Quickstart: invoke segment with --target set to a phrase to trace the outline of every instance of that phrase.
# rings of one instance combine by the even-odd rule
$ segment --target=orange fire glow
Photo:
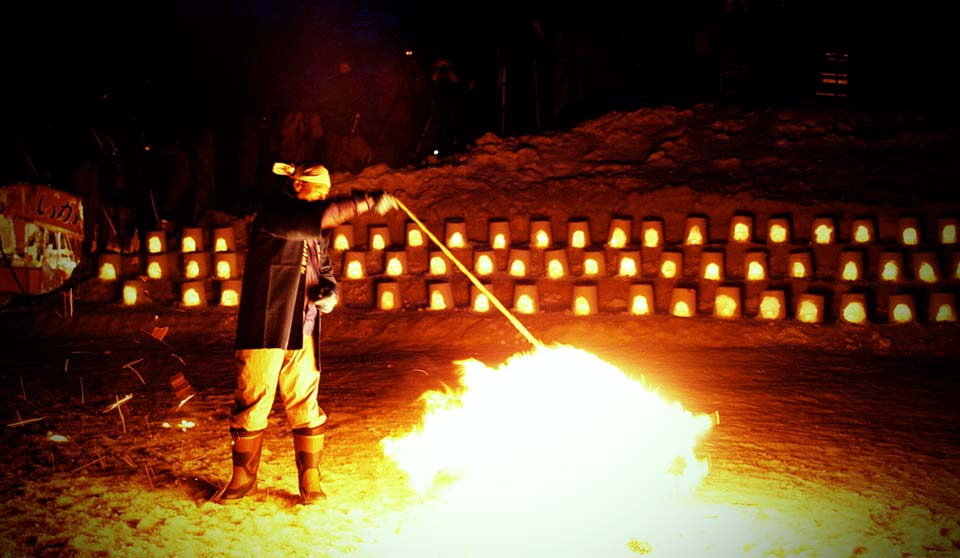
[[[639,535],[656,550],[658,528],[651,528],[650,519],[691,509],[694,492],[708,473],[708,462],[696,456],[693,448],[715,423],[711,415],[693,414],[593,354],[568,346],[557,345],[515,355],[495,370],[475,359],[459,361],[459,385],[422,394],[424,409],[422,424],[403,436],[385,437],[381,442],[384,454],[404,470],[411,488],[421,494],[435,495],[416,508],[405,511],[404,526],[393,532],[395,549],[381,549],[380,555],[404,556],[402,549],[409,550],[408,540],[431,541],[440,556],[456,555],[467,540],[473,556],[622,556],[625,545]],[[503,552],[509,548],[525,550],[522,554]]]
[[[622,229],[618,227],[614,229],[611,233],[610,238],[608,244],[611,248],[622,248],[626,246],[627,238],[626,232]]]

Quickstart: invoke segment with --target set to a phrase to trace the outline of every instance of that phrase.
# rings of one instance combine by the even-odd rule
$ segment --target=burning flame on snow
[[[477,556],[498,555],[512,548],[516,556],[587,556],[605,544],[620,549],[648,523],[643,519],[681,506],[709,472],[706,460],[695,457],[694,446],[714,424],[712,415],[694,415],[588,352],[571,347],[557,345],[514,356],[495,370],[474,359],[460,361],[460,385],[422,394],[425,407],[422,425],[405,436],[382,439],[383,450],[407,475],[412,490],[437,497],[420,508],[406,511],[403,527],[394,535],[427,540],[441,552],[470,546]],[[653,529],[645,540],[658,535]]]

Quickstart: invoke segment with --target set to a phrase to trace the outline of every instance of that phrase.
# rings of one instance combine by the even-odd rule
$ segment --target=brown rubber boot
[[[298,476],[298,480],[301,503],[308,505],[317,503],[326,499],[326,495],[322,489],[320,482],[321,481],[320,466],[323,449],[324,435],[313,428],[294,429],[294,443]]]
[[[229,485],[216,497],[216,501],[222,503],[230,503],[237,502],[254,489],[257,479],[257,474],[261,457],[264,430],[251,432],[239,429],[231,429],[232,443],[233,476]]]

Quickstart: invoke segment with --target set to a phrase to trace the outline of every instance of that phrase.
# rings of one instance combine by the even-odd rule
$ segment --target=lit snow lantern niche
[[[929,299],[929,320],[931,323],[938,322],[956,322],[957,318],[956,297],[954,293],[931,293]]]
[[[523,314],[531,314],[539,311],[539,298],[537,286],[534,284],[519,284],[515,286],[514,299],[514,310]]]
[[[346,251],[354,246],[354,229],[352,225],[339,225],[334,227],[333,238],[333,249],[339,251]]]
[[[584,220],[571,220],[568,224],[568,244],[571,248],[575,248],[579,249],[584,248],[589,245],[591,241],[589,229],[589,222]]]
[[[730,227],[730,240],[739,243],[746,243],[751,242],[753,234],[753,220],[751,216],[745,215],[733,215]]]
[[[912,294],[896,294],[889,297],[888,320],[893,323],[907,323],[915,321],[916,317],[916,310],[914,298]]]
[[[938,235],[938,240],[940,244],[948,245],[957,243],[957,230],[960,219],[956,218],[939,218],[937,227]]]
[[[398,283],[390,281],[384,281],[377,284],[377,307],[381,310],[387,311],[399,309],[402,305]],[[432,305],[432,297],[431,299],[431,307]]]
[[[835,228],[834,219],[829,217],[815,218],[812,222],[812,242],[816,244],[825,245],[833,244],[835,241]]]
[[[879,267],[878,273],[881,280],[889,282],[899,281],[902,277],[903,257],[901,253],[897,252],[882,252],[878,263]]]
[[[192,281],[181,284],[181,301],[184,306],[189,307],[206,306],[206,291],[203,282],[199,281]]]
[[[935,253],[929,252],[920,252],[912,254],[912,269],[914,278],[928,284],[936,283],[939,279],[940,275],[938,261]]]
[[[511,249],[509,253],[508,262],[508,271],[511,276],[518,277],[525,277],[528,272],[530,264],[530,255],[529,250],[523,249]]]
[[[392,277],[403,275],[406,271],[407,267],[407,255],[405,251],[391,250],[393,251],[387,251],[385,256],[386,260],[385,269],[385,274]]]
[[[860,281],[863,277],[863,256],[862,252],[854,250],[845,250],[840,253],[839,268],[840,278],[845,281]]]
[[[639,275],[641,257],[639,251],[624,251],[619,253],[618,270],[618,275],[622,277],[631,277]]]
[[[769,218],[767,236],[768,242],[775,244],[782,244],[790,242],[791,237],[790,230],[790,222],[788,218],[784,217]]]
[[[741,317],[741,293],[739,287],[731,286],[723,286],[717,288],[714,303],[714,316],[718,318],[728,319]]]
[[[610,248],[623,248],[629,244],[631,240],[632,221],[628,219],[617,218],[611,220],[607,244]]]
[[[429,300],[429,310],[444,310],[454,308],[451,283],[445,282],[439,282],[437,283],[431,283],[428,288]]]
[[[591,284],[575,285],[573,289],[572,310],[574,314],[580,316],[597,314],[597,285]]]
[[[724,273],[724,264],[723,260],[724,256],[723,252],[709,251],[701,254],[700,265],[700,275],[701,279],[718,281],[723,279]]]
[[[905,246],[915,246],[919,244],[920,240],[920,230],[919,219],[915,217],[906,216],[899,218],[897,223],[898,229],[898,241]]]
[[[682,273],[683,268],[682,265],[682,253],[678,252],[662,252],[660,260],[659,273],[660,277],[667,279],[673,279],[679,277]]]
[[[484,250],[482,251],[477,251],[474,255],[474,270],[479,275],[491,275],[495,270],[495,256],[493,250]]]
[[[492,304],[487,294],[481,290],[475,285],[471,285],[471,302],[470,306],[473,311],[483,313],[489,312],[492,306]],[[488,283],[483,286],[489,291],[491,291],[491,287]]]
[[[861,324],[867,321],[867,317],[866,295],[863,293],[842,293],[840,296],[840,310],[839,317],[841,321],[853,324]]]
[[[391,241],[389,227],[384,225],[377,225],[369,227],[369,246],[371,250],[383,250],[391,245]]]
[[[240,279],[229,279],[221,282],[220,293],[220,305],[229,307],[238,306],[242,284]]]
[[[505,249],[509,247],[511,243],[511,238],[509,224],[507,221],[501,220],[491,220],[489,223],[489,245],[495,249]]]
[[[141,297],[142,286],[139,280],[128,280],[124,282],[122,293],[122,300],[123,304],[129,306],[136,305],[139,301]]]
[[[798,297],[795,314],[797,320],[804,323],[822,323],[824,318],[824,308],[825,298],[823,295],[811,293],[801,293]]]
[[[655,248],[661,246],[663,242],[663,224],[662,220],[656,219],[647,219],[642,222],[641,227],[642,245],[646,248]]]
[[[121,274],[122,256],[119,254],[109,253],[99,254],[98,260],[99,266],[98,278],[105,281],[113,281],[118,279]]]
[[[347,251],[344,256],[344,274],[349,279],[362,279],[365,275],[365,252],[361,251]]]
[[[152,254],[147,256],[147,264],[146,273],[149,278],[154,279],[161,279],[169,275],[169,259],[166,254]]]
[[[166,239],[165,231],[150,231],[146,233],[146,244],[148,253],[153,254],[159,254],[167,252]]]
[[[603,251],[589,251],[584,253],[582,274],[585,276],[599,276],[605,274],[606,268],[605,257]]]
[[[208,261],[206,253],[196,252],[183,255],[183,276],[188,279],[204,278],[208,276]]]
[[[691,317],[695,315],[696,311],[696,293],[695,289],[689,288],[673,288],[671,296],[670,311],[671,315],[679,317]]]
[[[422,247],[425,243],[424,235],[418,225],[412,221],[406,222],[406,243],[407,247]]]
[[[568,274],[568,265],[567,261],[566,250],[563,249],[547,250],[545,254],[546,268],[546,274],[548,278],[557,279],[564,277]]]
[[[447,248],[463,248],[467,246],[467,227],[465,222],[461,220],[448,220],[445,225],[445,236]]]
[[[801,252],[795,252],[790,254],[788,260],[788,276],[795,279],[806,279],[813,276],[813,271],[812,256],[809,252],[803,251]]]
[[[431,251],[429,258],[429,275],[445,275],[450,273],[452,264],[448,259],[445,254],[439,251]]]
[[[768,260],[766,252],[760,251],[751,251],[746,254],[744,262],[746,279],[753,281],[763,280],[767,278]]]
[[[688,246],[699,246],[707,243],[707,221],[705,217],[688,217],[686,223],[684,237],[684,244]]]
[[[654,311],[654,293],[653,286],[649,284],[631,284],[629,290],[629,313],[633,315],[642,316],[652,315]]]
[[[952,279],[960,279],[960,252],[957,252],[952,255],[951,271],[952,269]]]
[[[232,227],[221,227],[214,229],[213,241],[214,247],[214,252],[236,252],[236,245],[234,231]]]
[[[875,226],[872,219],[864,218],[852,220],[851,241],[855,244],[867,244],[873,242],[875,235]]]
[[[203,245],[203,232],[201,228],[191,227],[182,229],[181,248],[181,252],[186,253],[196,252],[202,249]]]
[[[547,248],[551,245],[550,220],[533,220],[530,224],[530,245],[536,248],[543,249]]]
[[[766,290],[761,292],[760,299],[758,318],[769,320],[780,320],[786,318],[786,310],[785,295],[784,291],[778,290]]]

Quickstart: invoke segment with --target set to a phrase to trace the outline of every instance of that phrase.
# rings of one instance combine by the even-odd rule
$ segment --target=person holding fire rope
[[[319,342],[321,315],[331,312],[338,303],[338,287],[328,256],[324,231],[372,210],[381,215],[398,207],[396,198],[382,191],[366,192],[356,191],[350,196],[327,199],[331,186],[328,169],[321,165],[312,166],[275,163],[272,172],[290,178],[283,193],[268,199],[253,220],[244,272],[234,348],[238,374],[234,402],[230,417],[233,470],[231,482],[211,498],[221,503],[235,502],[247,495],[256,485],[264,434],[277,391],[281,396],[293,436],[301,503],[312,504],[327,498],[321,487],[320,463],[323,449],[323,426],[327,418],[317,401],[320,375]]]

